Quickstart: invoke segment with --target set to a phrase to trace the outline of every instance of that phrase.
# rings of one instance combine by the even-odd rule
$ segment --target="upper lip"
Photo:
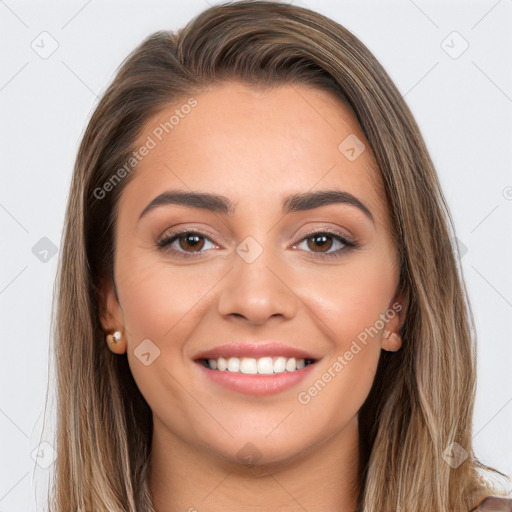
[[[252,357],[257,358],[277,356],[282,356],[288,358],[299,358],[317,360],[321,357],[306,350],[290,345],[278,342],[265,342],[230,343],[225,344],[200,352],[193,359],[216,359],[221,357],[225,358],[236,357],[240,358],[245,357]]]

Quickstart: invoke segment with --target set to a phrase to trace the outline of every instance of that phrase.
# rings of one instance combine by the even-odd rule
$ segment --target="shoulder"
[[[483,500],[478,507],[477,512],[512,512],[512,499],[495,496],[489,496]]]

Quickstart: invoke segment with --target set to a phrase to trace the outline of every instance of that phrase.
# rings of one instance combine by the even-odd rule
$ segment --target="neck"
[[[266,464],[244,465],[223,459],[202,448],[190,445],[170,432],[154,417],[153,433],[148,484],[156,512],[234,512],[246,508],[256,512],[272,510],[287,512],[302,512],[306,510],[327,510],[341,512],[352,512],[356,511],[359,490],[358,473],[359,455],[357,418],[336,435],[288,460]]]

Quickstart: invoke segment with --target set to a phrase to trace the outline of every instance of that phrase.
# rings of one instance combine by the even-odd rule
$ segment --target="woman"
[[[454,229],[437,177],[415,121],[396,87],[368,49],[342,26],[310,10],[273,2],[241,2],[209,8],[176,34],[160,31],[146,40],[126,60],[93,115],[79,149],[66,216],[59,275],[56,344],[58,380],[58,455],[52,511],[296,510],[380,511],[466,511],[497,504],[483,498],[500,492],[482,477],[483,466],[473,454],[471,425],[475,390],[475,345],[469,304],[450,241]]]

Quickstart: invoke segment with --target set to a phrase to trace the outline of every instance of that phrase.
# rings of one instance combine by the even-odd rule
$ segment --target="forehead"
[[[183,97],[150,119],[136,142],[135,147],[152,146],[137,164],[134,178],[127,186],[121,198],[122,202],[139,203],[140,209],[165,189],[198,190],[218,193],[228,196],[242,208],[269,207],[274,200],[280,208],[281,198],[295,192],[303,192],[318,189],[340,189],[355,195],[373,207],[376,216],[384,214],[385,204],[380,173],[368,143],[353,111],[331,92],[303,85],[289,84],[271,88],[258,88],[238,81],[230,81],[213,86],[198,94]]]

